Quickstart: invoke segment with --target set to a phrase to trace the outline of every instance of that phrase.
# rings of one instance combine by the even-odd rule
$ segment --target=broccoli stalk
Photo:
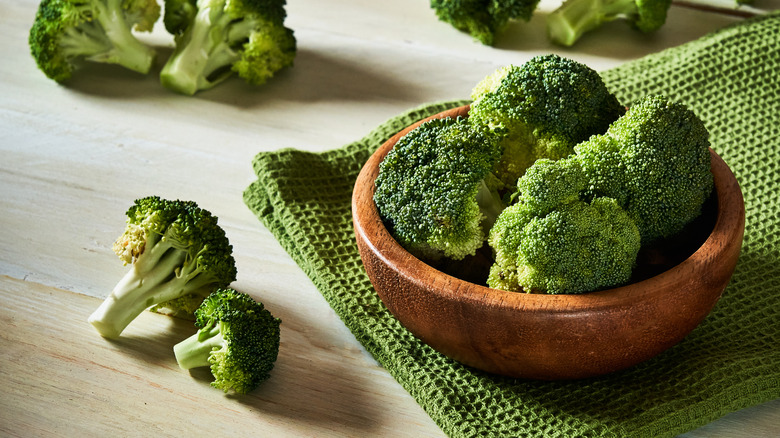
[[[132,263],[130,270],[117,284],[110,294],[90,316],[89,321],[103,337],[116,338],[146,308],[167,308],[174,312],[191,313],[211,291],[218,287],[224,287],[235,279],[236,270],[231,247],[223,231],[218,225],[215,217],[192,202],[163,200],[158,197],[147,197],[136,201],[127,213],[128,223],[126,230],[114,244],[114,250],[125,263]]]
[[[42,0],[29,35],[29,46],[39,68],[50,78],[58,82],[69,79],[75,69],[75,63],[80,59],[101,63],[117,64],[134,71],[144,73],[149,73],[155,57],[155,51],[138,40],[132,33],[132,29],[140,31],[151,31],[160,13],[160,7],[155,0],[83,0],[77,1],[55,0]]]
[[[235,73],[250,84],[259,85],[264,83],[279,70],[292,65],[296,52],[296,43],[292,31],[284,26],[284,1],[261,2],[257,0],[167,0],[164,22],[167,30],[175,36],[176,49],[162,69],[160,82],[167,88],[183,94],[192,95],[201,90],[210,89]]]
[[[195,368],[210,366],[209,358],[213,351],[221,349],[225,346],[225,340],[222,335],[221,330],[221,324],[216,324],[210,327],[205,327],[199,330],[196,334],[189,337],[174,346],[174,353],[178,364],[182,369],[187,370]]]
[[[196,325],[199,329],[195,334],[177,344],[173,348],[177,362],[182,369],[188,370],[193,368],[209,366],[214,379],[211,385],[226,392],[232,389],[238,393],[246,393],[256,388],[260,383],[268,378],[278,355],[280,340],[280,320],[274,317],[263,305],[247,295],[231,289],[218,289],[208,296],[196,311]]]
[[[621,18],[625,19],[635,28],[646,33],[654,31],[665,24],[667,12],[672,2],[671,0],[566,0],[560,7],[547,16],[547,30],[549,38],[556,43],[567,46],[573,45],[582,35],[599,27],[608,22]]]

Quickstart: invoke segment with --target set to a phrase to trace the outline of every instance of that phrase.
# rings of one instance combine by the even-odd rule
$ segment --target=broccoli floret
[[[103,63],[116,64],[144,74],[149,72],[155,57],[155,51],[141,42],[133,35],[132,30],[143,31],[151,31],[160,14],[160,5],[154,0],[41,0],[29,36],[29,44],[32,55],[41,71],[48,77],[58,82],[63,82],[70,78],[77,67],[77,63],[81,60]]]
[[[671,0],[566,0],[560,7],[547,16],[547,30],[550,40],[561,45],[571,46],[584,34],[600,27],[605,23],[618,19],[624,19],[636,29],[646,33],[654,31],[663,26],[666,20],[667,12],[672,2]]]
[[[249,83],[255,85],[262,85],[278,71],[292,65],[297,51],[295,38],[292,30],[284,26],[286,15],[285,0],[165,0],[165,10],[164,23],[168,31],[174,35],[175,50],[163,68],[161,74],[161,83],[169,89],[183,94],[192,95],[201,90],[210,89],[235,73]]]
[[[504,136],[502,140],[503,155],[496,175],[508,186],[514,186],[528,167],[540,158],[559,159],[571,154],[575,145],[595,134],[604,132],[610,124],[625,112],[624,108],[608,90],[597,72],[581,63],[555,55],[536,56],[521,66],[509,66],[501,68],[478,83],[472,93],[473,102],[469,114],[471,123]]]
[[[709,134],[702,121],[688,107],[659,96],[647,96],[636,103],[602,135],[598,135],[576,147],[576,154],[589,181],[586,197],[606,196],[616,199],[638,226],[644,244],[679,233],[685,225],[698,216],[713,187],[713,181],[710,167]]]
[[[442,256],[457,260],[473,254],[484,242],[487,230],[504,207],[492,171],[500,156],[500,150],[494,137],[472,128],[467,118],[447,118],[428,121],[401,138],[380,164],[374,199],[381,216],[399,243],[418,257],[435,260]]]
[[[218,289],[207,297],[196,311],[196,325],[199,329],[197,333],[175,345],[173,349],[180,368],[187,370],[198,367],[209,366],[214,379],[212,386],[227,392],[232,389],[237,393],[248,393],[269,377],[278,355],[280,340],[280,319],[273,317],[263,304],[256,301],[248,295],[231,289]]]
[[[554,161],[540,158],[519,181],[520,195],[517,203],[505,209],[498,218],[490,232],[488,242],[495,253],[495,262],[491,268],[487,282],[490,287],[505,290],[556,294],[563,293],[583,293],[621,284],[629,280],[640,248],[640,237],[636,225],[614,199],[604,197],[596,198],[589,203],[579,198],[587,183],[586,177],[575,157]]]
[[[89,318],[90,322],[103,337],[117,338],[128,324],[147,308],[154,307],[185,311],[191,310],[216,288],[226,286],[236,279],[236,269],[231,246],[217,218],[191,201],[167,200],[152,196],[136,200],[127,212],[127,225],[125,231],[115,242],[113,249],[125,264],[132,264],[130,269],[99,307]]]
[[[485,45],[493,45],[497,34],[504,30],[512,20],[519,20],[528,21],[537,7],[539,0],[431,0],[430,5],[440,20],[450,24],[455,28],[470,35],[475,39]]]

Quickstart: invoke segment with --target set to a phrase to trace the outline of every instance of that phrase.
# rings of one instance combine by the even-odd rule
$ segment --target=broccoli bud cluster
[[[493,258],[486,285],[504,290],[549,293],[584,293],[629,282],[641,247],[674,236],[699,215],[713,188],[708,133],[702,121],[685,106],[660,96],[648,96],[634,103],[628,110],[609,92],[598,74],[584,65],[556,55],[534,57],[524,65],[502,67],[475,86],[468,118],[428,121],[400,139],[380,167],[374,199],[381,216],[399,243],[424,260],[435,262],[440,258],[463,259],[473,256],[487,242]]]

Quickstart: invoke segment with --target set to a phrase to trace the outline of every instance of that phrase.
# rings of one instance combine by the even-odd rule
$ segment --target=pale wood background
[[[145,77],[110,66],[92,66],[81,71],[67,87],[55,84],[37,70],[27,48],[27,35],[37,7],[36,0],[0,0],[0,321],[0,436],[389,436],[442,436],[441,431],[403,388],[365,352],[297,266],[243,204],[240,193],[253,179],[250,161],[257,152],[289,147],[318,151],[332,149],[359,138],[391,116],[426,102],[465,98],[478,80],[504,64],[521,63],[537,54],[555,52],[584,62],[599,70],[689,41],[736,20],[674,7],[663,30],[650,37],[637,34],[622,23],[612,23],[571,49],[554,48],[545,39],[543,16],[559,2],[546,0],[531,23],[513,25],[494,47],[484,47],[436,19],[426,0],[365,1],[357,0],[288,0],[288,26],[296,30],[299,50],[294,68],[256,90],[236,79],[194,97],[177,96],[160,87],[156,74]],[[110,246],[124,228],[124,213],[134,198],[150,195],[194,200],[218,216],[234,247],[239,273],[235,287],[263,301],[283,321],[281,353],[271,379],[246,398],[232,398],[208,386],[208,374],[183,372],[177,367],[169,346],[193,332],[190,323],[146,312],[133,322],[118,342],[99,338],[85,320],[125,271]],[[780,404],[777,400],[730,415],[690,433],[688,437],[770,437],[780,429]],[[161,60],[170,53],[171,39],[160,25],[143,39],[159,47]],[[756,7],[778,8],[780,1],[757,0]]]

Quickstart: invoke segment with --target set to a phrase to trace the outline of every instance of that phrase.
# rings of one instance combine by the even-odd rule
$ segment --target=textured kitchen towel
[[[743,250],[732,281],[712,313],[683,342],[655,358],[620,373],[578,381],[548,382],[508,379],[479,372],[447,359],[410,335],[387,311],[374,291],[361,265],[351,225],[350,198],[356,175],[371,153],[386,139],[413,121],[465,102],[450,102],[425,105],[389,120],[362,139],[336,150],[318,154],[289,149],[258,154],[252,164],[258,180],[244,191],[245,202],[308,275],[330,305],[359,340],[450,436],[585,436],[664,437],[686,432],[716,419],[729,412],[780,397],[780,194],[780,15],[772,14],[723,29],[699,40],[649,56],[602,73],[607,85],[626,104],[646,94],[662,94],[691,106],[710,129],[712,146],[734,170],[743,190],[748,214]]]

